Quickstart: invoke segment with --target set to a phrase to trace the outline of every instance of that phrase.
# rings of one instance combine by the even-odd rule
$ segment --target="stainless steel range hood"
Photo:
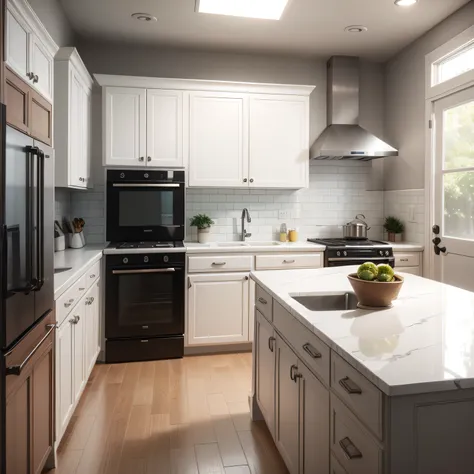
[[[310,155],[311,159],[324,160],[335,160],[348,159],[365,161],[390,156],[398,156],[398,151],[359,125],[359,57],[335,56],[328,61],[328,74],[327,81],[328,97],[327,101],[328,117],[328,126],[311,147]]]

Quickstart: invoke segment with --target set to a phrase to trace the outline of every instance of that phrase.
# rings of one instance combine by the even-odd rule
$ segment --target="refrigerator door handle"
[[[44,263],[44,209],[45,205],[44,192],[44,167],[45,153],[39,148],[37,152],[38,162],[38,167],[37,176],[38,180],[37,187],[37,247],[36,252],[37,260],[38,282],[36,290],[38,291],[43,287],[45,278]]]

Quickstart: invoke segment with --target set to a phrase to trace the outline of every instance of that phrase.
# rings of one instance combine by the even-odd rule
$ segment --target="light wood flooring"
[[[288,474],[264,422],[250,422],[248,399],[251,387],[251,353],[191,357],[175,360],[109,365],[96,365],[84,393],[58,449],[58,467],[48,473],[63,474]]]

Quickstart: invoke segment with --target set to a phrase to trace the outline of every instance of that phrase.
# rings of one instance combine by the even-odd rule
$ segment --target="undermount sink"
[[[68,271],[72,269],[72,267],[62,267],[58,268],[55,268],[54,270],[54,274],[62,273]]]
[[[246,245],[253,247],[260,247],[277,246],[281,245],[280,243],[275,241],[261,242],[253,242],[249,241],[251,242],[246,242]]]
[[[224,242],[220,243],[217,243],[217,246],[220,247],[241,247],[246,246],[246,243],[242,242]]]
[[[357,309],[358,300],[355,294],[351,292],[337,294],[321,295],[292,296],[292,298],[304,306],[311,311],[340,311]]]

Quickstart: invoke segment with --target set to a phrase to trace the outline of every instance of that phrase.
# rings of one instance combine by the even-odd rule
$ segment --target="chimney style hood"
[[[328,126],[311,147],[310,155],[311,159],[324,160],[335,160],[348,159],[365,161],[390,156],[398,156],[398,151],[359,125],[359,57],[335,56],[328,61],[327,89],[328,93],[327,101],[328,119]]]

